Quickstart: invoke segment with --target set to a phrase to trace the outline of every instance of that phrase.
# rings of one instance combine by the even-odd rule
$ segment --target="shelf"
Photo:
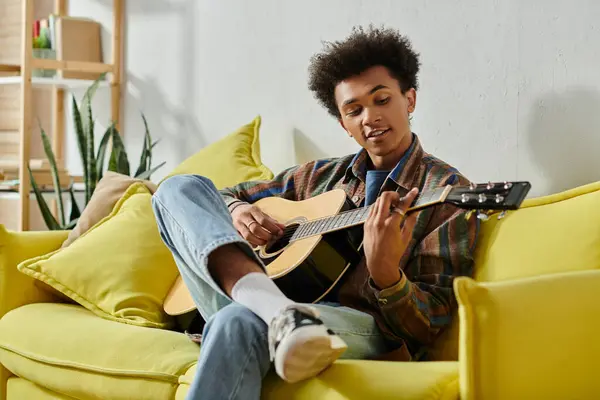
[[[96,62],[66,61],[34,58],[32,60],[32,68],[43,69],[51,69],[75,72],[98,73],[110,73],[114,72],[113,65]]]
[[[98,73],[113,73],[113,66],[109,64],[89,62],[67,61],[63,61],[44,59],[32,59],[32,69],[50,69],[75,72]],[[42,87],[46,86],[64,88],[87,88],[94,82],[93,80],[79,79],[66,79],[54,77],[32,77],[32,85],[35,87]],[[18,75],[22,69],[17,65],[0,65],[0,72],[16,73],[17,75],[0,76],[0,85],[13,85],[22,83],[22,76]],[[109,80],[100,83],[100,87],[109,87]]]
[[[12,65],[4,64],[0,64],[0,72],[19,73],[21,69],[19,65]]]
[[[64,61],[50,59],[32,58],[31,61],[31,65],[33,69],[49,69],[76,72],[101,73],[114,73],[114,66],[110,64],[106,64],[101,62]],[[22,66],[13,64],[0,64],[0,72],[14,73],[19,74]]]
[[[87,88],[93,84],[94,80],[72,79],[53,78],[43,77],[32,77],[32,85],[35,87],[57,87],[70,89],[83,88]],[[0,85],[8,85],[21,84],[22,80],[22,76],[11,76],[1,77],[0,75]],[[108,81],[100,82],[99,87],[108,87],[111,85]]]

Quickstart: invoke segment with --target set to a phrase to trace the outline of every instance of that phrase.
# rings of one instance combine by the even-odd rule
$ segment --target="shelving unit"
[[[54,87],[62,89],[77,89],[81,88],[84,89],[91,85],[93,81],[77,79],[49,78],[39,77],[32,77],[31,80],[32,87]],[[23,79],[21,76],[8,76],[6,77],[0,77],[0,85],[4,85],[21,84]],[[99,87],[109,86],[109,82],[104,82],[99,85]]]
[[[27,170],[32,140],[32,104],[34,88],[46,88],[52,91],[50,108],[52,106],[52,147],[60,167],[64,167],[64,155],[63,148],[65,128],[65,91],[72,89],[89,87],[93,81],[88,80],[32,77],[32,70],[37,69],[50,69],[58,71],[97,73],[107,73],[108,81],[104,84],[111,89],[111,117],[121,133],[122,54],[123,50],[122,36],[124,20],[123,10],[124,0],[113,0],[112,63],[101,63],[39,59],[33,57],[33,42],[32,27],[34,23],[34,8],[37,3],[52,1],[54,14],[66,17],[68,8],[67,0],[2,0],[0,4],[0,15],[5,20],[0,22],[0,88],[8,84],[20,88],[18,96],[14,102],[19,104],[19,153],[18,160],[19,182],[18,201],[19,231],[29,230],[30,222],[30,204],[31,184]]]

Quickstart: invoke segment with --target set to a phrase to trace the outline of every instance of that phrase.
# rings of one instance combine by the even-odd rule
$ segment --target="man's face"
[[[409,114],[414,111],[416,102],[416,90],[410,89],[403,95],[398,81],[390,75],[387,68],[380,66],[375,66],[365,71],[361,74],[347,79],[339,83],[335,89],[335,99],[341,116],[340,123],[348,133],[352,137],[368,152],[376,168],[381,169],[385,168],[389,169],[393,168],[411,144],[412,136],[409,124]]]

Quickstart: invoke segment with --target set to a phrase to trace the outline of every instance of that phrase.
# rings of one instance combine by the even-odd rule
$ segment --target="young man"
[[[442,186],[469,183],[455,168],[424,152],[417,136],[411,132],[409,117],[415,110],[419,61],[408,40],[392,29],[357,29],[345,40],[332,43],[312,59],[310,67],[310,89],[341,126],[362,148],[357,154],[312,162],[287,169],[268,182],[248,182],[218,192],[209,179],[192,175],[171,177],[163,183],[152,201],[162,237],[173,253],[184,280],[206,324],[196,375],[190,390],[189,399],[259,399],[262,381],[273,363],[278,376],[290,383],[315,376],[341,356],[349,358],[375,358],[392,351],[399,360],[415,360],[450,321],[455,304],[451,283],[456,275],[471,275],[477,219],[450,205],[442,205],[404,216],[418,192]],[[301,200],[341,187],[357,206],[373,205],[364,226],[363,261],[351,271],[339,290],[339,304],[298,304],[287,298],[264,272],[264,267],[252,251],[251,245],[262,245],[281,234],[284,226],[251,204],[267,196],[278,196],[292,200]]]

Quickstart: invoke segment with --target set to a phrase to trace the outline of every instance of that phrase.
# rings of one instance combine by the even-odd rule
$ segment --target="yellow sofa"
[[[430,353],[437,361],[403,363],[378,361],[339,361],[315,379],[293,385],[285,384],[271,373],[264,386],[263,399],[276,399],[586,399],[600,396],[596,383],[600,360],[600,194],[600,182],[558,194],[525,201],[522,208],[499,220],[495,216],[481,225],[474,279],[462,278],[455,281],[455,288],[460,306],[452,326],[440,336]],[[10,232],[0,227],[0,399],[184,399],[191,380],[200,348],[179,332],[129,325],[101,318],[79,305],[62,302],[16,268],[20,262],[52,251],[60,247],[69,232]]]

